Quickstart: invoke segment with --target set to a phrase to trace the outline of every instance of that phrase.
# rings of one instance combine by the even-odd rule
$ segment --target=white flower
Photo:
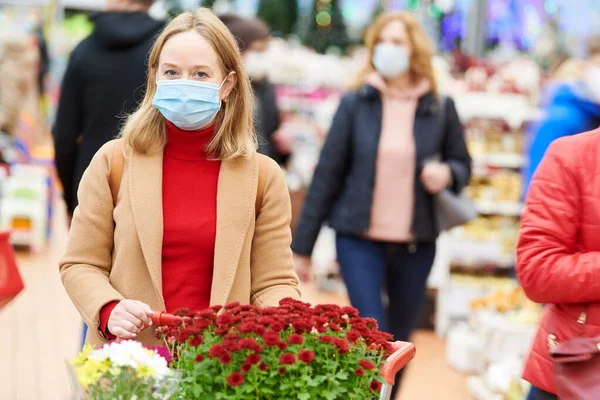
[[[134,341],[124,341],[119,343],[113,342],[102,347],[101,349],[95,350],[90,354],[89,358],[101,362],[109,360],[112,367],[129,367],[135,369],[139,367],[146,367],[153,371],[154,379],[161,380],[166,376],[170,375],[171,372],[165,359],[153,351],[144,348],[140,342]]]

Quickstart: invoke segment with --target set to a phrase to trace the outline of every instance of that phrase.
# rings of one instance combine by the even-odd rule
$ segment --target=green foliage
[[[277,36],[283,36],[288,35],[294,32],[298,18],[298,4],[297,0],[261,0],[257,12],[257,17],[263,20],[270,28],[273,34]]]
[[[350,41],[342,14],[341,5],[341,1],[337,0],[332,0],[328,2],[321,0],[315,0],[310,23],[310,27],[304,39],[305,44],[320,53],[324,53],[331,47],[336,47],[343,51],[350,45]]]

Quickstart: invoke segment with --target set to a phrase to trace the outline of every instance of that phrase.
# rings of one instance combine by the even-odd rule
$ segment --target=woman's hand
[[[296,272],[301,282],[305,283],[310,282],[311,278],[312,262],[310,257],[302,256],[294,253],[294,263]]]
[[[421,180],[426,190],[431,194],[438,194],[450,185],[452,178],[452,173],[449,166],[446,164],[438,162],[427,162],[424,167],[421,174]]]
[[[144,326],[144,325],[148,326],[152,325],[151,318],[150,318],[153,314],[150,307],[145,303],[135,300],[122,300],[111,312],[107,326],[109,332],[118,338],[125,339],[135,338]]]

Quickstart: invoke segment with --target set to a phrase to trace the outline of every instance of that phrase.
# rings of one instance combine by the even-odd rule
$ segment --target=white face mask
[[[405,47],[396,45],[389,43],[380,43],[375,46],[372,62],[374,66],[381,76],[385,78],[394,78],[402,74],[408,70],[410,63],[410,50]]]
[[[600,103],[600,67],[593,66],[595,67],[588,67],[585,74],[585,81],[589,91],[593,98],[596,102]]]
[[[244,66],[245,70],[249,77],[253,80],[260,80],[264,79],[267,75],[268,71],[267,62],[265,58],[265,53],[253,51],[248,51],[245,55],[245,59]]]

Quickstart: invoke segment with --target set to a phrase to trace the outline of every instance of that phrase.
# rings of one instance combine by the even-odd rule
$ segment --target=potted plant
[[[391,335],[379,331],[375,319],[361,318],[355,308],[333,305],[320,305],[313,307],[306,303],[286,298],[278,307],[261,309],[249,305],[231,304],[223,308],[217,307],[197,312],[180,310],[176,313],[186,321],[183,325],[157,328],[157,334],[164,339],[173,357],[172,367],[182,372],[182,378],[179,387],[178,398],[187,400],[202,399],[260,400],[289,398],[302,400],[325,399],[369,399],[378,397],[384,381],[380,373],[387,356],[392,352]]]

